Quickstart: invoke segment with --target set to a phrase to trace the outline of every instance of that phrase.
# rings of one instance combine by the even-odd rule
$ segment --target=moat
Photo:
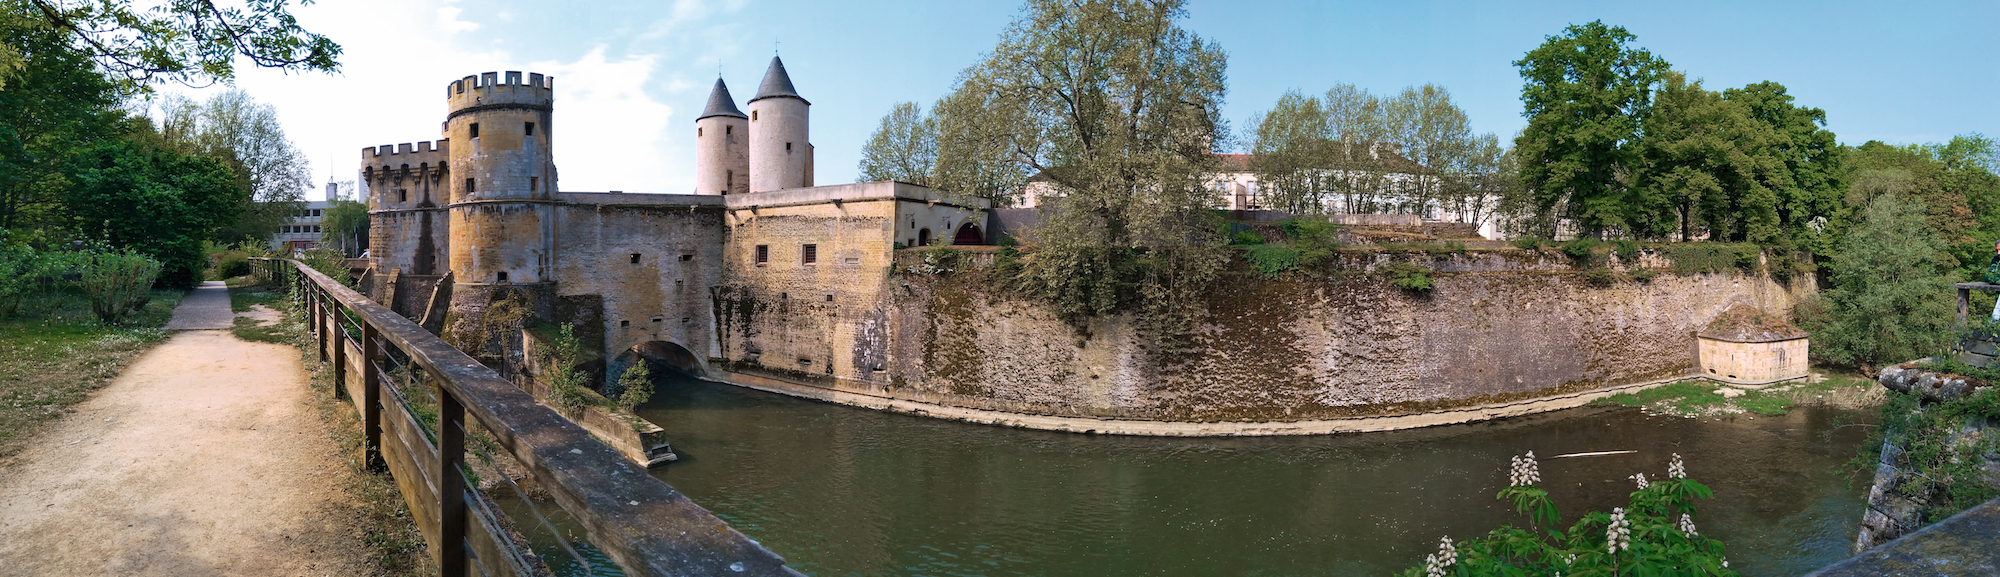
[[[1494,500],[1511,456],[1532,449],[1567,525],[1580,513],[1623,504],[1636,471],[1660,476],[1672,452],[1685,456],[1690,476],[1713,487],[1717,498],[1701,503],[1700,528],[1727,544],[1732,567],[1747,575],[1797,575],[1848,556],[1866,487],[1841,472],[1868,432],[1872,413],[1800,406],[1785,416],[1702,420],[1646,415],[1636,409],[1588,407],[1529,417],[1397,432],[1305,437],[1167,438],[1077,435],[973,425],[813,402],[684,378],[670,378],[642,414],[666,429],[683,460],[655,470],[655,474],[810,575],[1385,575],[1420,562],[1443,534],[1463,539],[1520,519]],[[1634,450],[1633,454],[1549,459],[1567,453]],[[536,547],[552,561],[564,557],[550,542]]]

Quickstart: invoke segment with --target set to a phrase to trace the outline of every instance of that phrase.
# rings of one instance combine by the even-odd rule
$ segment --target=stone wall
[[[1098,319],[1079,331],[1036,303],[990,287],[979,270],[914,275],[904,266],[884,310],[890,314],[886,373],[833,385],[951,406],[1046,415],[1179,421],[1285,421],[1395,414],[1513,401],[1692,375],[1698,370],[1695,332],[1732,303],[1745,302],[1772,311],[1788,311],[1812,286],[1789,287],[1761,276],[1660,274],[1649,282],[1597,287],[1547,253],[1503,251],[1418,260],[1442,272],[1432,274],[1437,286],[1427,297],[1404,293],[1367,270],[1401,255],[1345,252],[1337,269],[1319,278],[1269,279],[1241,269],[1226,273],[1208,298],[1208,317],[1189,343],[1163,343],[1132,315]]]
[[[603,335],[604,358],[614,360],[607,377],[614,378],[623,368],[617,360],[623,352],[640,344],[657,341],[684,347],[703,359],[721,355],[714,346],[715,322],[710,304],[710,288],[719,283],[723,248],[721,196],[565,193],[557,215],[555,272],[557,295],[571,299],[588,296],[602,300],[594,328]],[[564,321],[581,322],[575,318],[560,318]]]

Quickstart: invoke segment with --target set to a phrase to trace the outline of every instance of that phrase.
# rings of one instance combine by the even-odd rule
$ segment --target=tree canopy
[[[154,82],[173,82],[195,86],[233,79],[239,55],[256,66],[295,71],[337,71],[341,47],[329,38],[303,30],[289,11],[290,0],[243,0],[239,6],[225,8],[207,0],[172,0],[137,9],[130,0],[0,0],[0,28],[50,32],[60,35],[69,49],[97,63],[127,91],[147,91]],[[8,73],[26,68],[28,48],[10,41],[0,43],[0,90],[7,89]]]
[[[1228,256],[1217,228],[1206,180],[1218,164],[1214,151],[1228,142],[1220,110],[1226,90],[1226,55],[1218,46],[1179,27],[1187,9],[1181,0],[1030,0],[985,60],[963,72],[957,89],[939,103],[939,155],[935,175],[939,188],[950,193],[1011,200],[1033,175],[1047,180],[1061,196],[1032,237],[1037,245],[1025,260],[1020,282],[1027,291],[1050,299],[1067,319],[1105,313],[1143,302],[1160,319],[1188,319],[1198,306],[1196,298]]]
[[[1514,63],[1525,82],[1521,98],[1530,124],[1515,141],[1520,158],[1520,178],[1541,212],[1559,211],[1586,235],[1602,236],[1609,231],[1631,229],[1648,203],[1634,197],[1625,180],[1637,163],[1636,147],[1627,145],[1638,140],[1651,103],[1653,89],[1670,67],[1645,49],[1627,46],[1637,38],[1623,28],[1596,21],[1567,27],[1562,35],[1552,37]]]
[[[931,184],[931,176],[937,157],[937,123],[936,118],[925,114],[921,106],[913,102],[903,102],[895,105],[883,118],[879,127],[863,148],[863,156],[859,164],[859,181],[866,182],[892,180],[927,185]]]

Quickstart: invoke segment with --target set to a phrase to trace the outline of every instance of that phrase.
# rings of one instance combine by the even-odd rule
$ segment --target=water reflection
[[[1644,415],[1636,410],[1589,408],[1493,422],[1388,433],[1309,437],[1183,439],[1093,436],[1008,429],[859,410],[685,379],[672,379],[641,413],[666,429],[682,460],[654,473],[807,573],[818,575],[1384,575],[1419,562],[1443,534],[1466,539],[1506,523],[1524,522],[1491,497],[1504,483],[1509,456],[1533,449],[1542,459],[1543,481],[1571,522],[1579,512],[1623,504],[1636,471],[1661,476],[1671,453],[1684,455],[1690,475],[1714,488],[1718,498],[1700,504],[1702,531],[1728,543],[1732,565],[1747,575],[1794,575],[1844,557],[1859,516],[1862,490],[1838,472],[1867,432],[1831,409],[1800,409],[1786,416],[1701,421]],[[1624,455],[1552,459],[1553,454],[1635,449]]]

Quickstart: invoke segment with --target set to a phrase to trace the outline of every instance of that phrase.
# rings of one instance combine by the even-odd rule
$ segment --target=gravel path
[[[165,327],[168,330],[230,329],[233,325],[233,317],[228,289],[222,281],[205,281],[197,288],[189,293],[177,307],[171,319]]]
[[[0,575],[358,575],[374,572],[352,523],[354,505],[341,488],[347,472],[315,411],[299,352],[287,346],[241,341],[225,330],[182,331],[136,360],[119,378],[25,444],[30,448],[0,463]],[[224,327],[229,324],[227,292],[203,286],[176,311],[176,324],[191,307],[217,307],[197,299],[220,293]],[[184,318],[210,322],[209,309]]]

